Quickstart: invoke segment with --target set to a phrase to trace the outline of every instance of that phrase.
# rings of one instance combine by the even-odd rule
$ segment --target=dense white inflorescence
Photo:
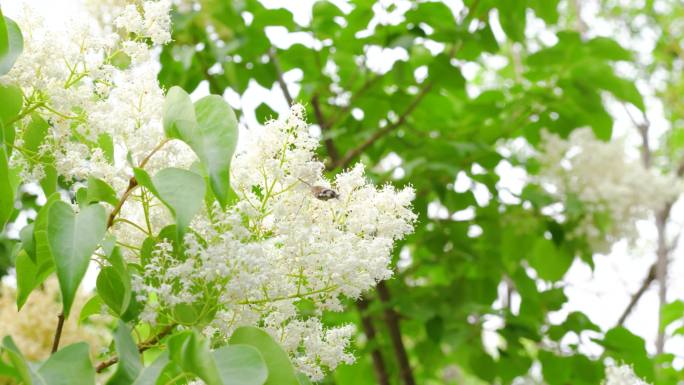
[[[646,169],[639,160],[626,158],[624,141],[619,139],[606,142],[597,139],[589,127],[573,131],[567,140],[556,135],[545,133],[543,137],[542,151],[539,157],[542,166],[539,178],[543,186],[550,187],[548,191],[565,203],[564,220],[569,221],[577,221],[575,237],[585,237],[596,252],[607,252],[615,241],[623,238],[636,239],[635,220],[644,219],[677,197],[681,191],[681,185],[671,176],[658,174],[652,170]]]
[[[347,350],[353,326],[324,327],[320,318],[324,311],[341,311],[343,298],[355,298],[392,274],[389,267],[394,242],[411,232],[416,216],[411,210],[412,188],[397,190],[388,185],[378,188],[366,181],[362,164],[327,180],[322,174],[324,167],[313,155],[319,141],[309,134],[303,107],[295,104],[287,118],[267,123],[266,128],[248,133],[232,162],[231,183],[238,197],[226,209],[214,205],[196,217],[183,240],[182,252],[175,252],[172,240],[160,241],[146,254],[141,246],[147,238],[175,222],[167,209],[146,190],[138,188],[125,202],[111,230],[130,261],[141,264],[142,274],[133,278],[138,301],[146,304],[141,319],[151,323],[177,321],[179,309],[195,309],[208,337],[226,339],[238,326],[253,325],[265,328],[290,353],[298,369],[315,379],[323,378],[323,370],[354,359]],[[25,35],[26,50],[10,73],[0,78],[1,83],[19,85],[25,96],[25,109],[32,108],[50,124],[47,137],[38,154],[22,151],[20,139],[10,161],[32,180],[39,180],[44,173],[36,157],[53,156],[57,173],[72,183],[73,193],[90,175],[107,181],[120,194],[127,186],[134,166],[140,166],[146,158],[145,169],[152,174],[164,167],[188,168],[197,157],[181,140],[166,141],[162,123],[163,92],[156,79],[158,68],[152,49],[169,41],[169,1],[109,1],[99,8],[90,3],[90,10],[104,13],[77,15],[62,27],[60,40],[53,38],[57,32],[27,8],[23,15],[15,16]],[[315,186],[333,189],[339,197],[321,201],[310,190]],[[19,123],[17,137],[21,138],[32,118],[28,113]],[[111,142],[115,153],[107,155],[107,142]]]
[[[311,136],[300,106],[295,105],[286,120],[269,122],[263,130],[252,132],[233,161],[231,179],[239,200],[225,211],[217,206],[194,221],[191,232],[185,236],[186,260],[173,259],[171,243],[162,243],[157,246],[138,286],[140,293],[153,292],[158,294],[159,302],[149,302],[145,313],[150,321],[181,304],[218,302],[215,318],[205,330],[208,335],[228,337],[237,326],[256,324],[265,327],[292,353],[299,369],[315,379],[323,377],[321,366],[333,368],[340,362],[349,362],[354,358],[345,351],[354,329],[350,326],[325,329],[318,318],[324,310],[341,311],[343,297],[355,298],[378,282],[391,276],[389,265],[394,241],[411,231],[415,216],[410,207],[414,191],[409,188],[397,191],[389,185],[378,189],[363,177],[363,167],[359,165],[329,181],[322,177],[323,165],[313,157],[318,141]],[[319,200],[311,192],[311,186],[330,186],[340,194],[339,199]],[[302,306],[307,306],[307,317],[302,316]]]
[[[630,366],[626,365],[619,366],[606,366],[606,377],[603,385],[648,385],[648,384],[635,375],[634,371]]]
[[[58,174],[75,180],[82,180],[90,176],[102,178],[118,189],[125,188],[130,174],[129,157],[136,165],[164,139],[161,117],[164,94],[157,81],[158,64],[151,53],[154,47],[170,41],[170,0],[111,3],[105,8],[111,19],[109,23],[103,23],[84,11],[59,24],[56,20],[45,21],[37,11],[26,5],[20,14],[14,15],[24,34],[24,51],[8,75],[0,77],[0,83],[20,86],[26,100],[24,110],[38,112],[51,126],[47,137],[36,154],[22,149],[22,136],[32,118],[32,114],[26,114],[17,128],[17,140],[11,161],[14,166],[20,166],[28,180],[39,180],[46,170],[34,159],[49,155],[53,157]],[[190,164],[195,157],[188,151],[177,151],[184,146],[177,142],[165,147],[155,158],[151,168],[165,164]],[[81,142],[73,141],[74,135],[82,138]],[[108,159],[115,155],[115,161]]]

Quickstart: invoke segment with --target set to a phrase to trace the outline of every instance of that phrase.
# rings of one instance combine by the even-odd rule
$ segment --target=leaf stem
[[[177,325],[174,323],[168,325],[157,334],[145,341],[138,344],[138,351],[141,353],[155,346],[165,337],[170,334]],[[119,361],[119,356],[115,356],[107,360],[100,362],[95,368],[97,373],[101,373],[105,369],[115,364]]]
[[[58,321],[53,341],[52,349],[51,350],[51,354],[55,353],[58,350],[62,332],[65,319],[64,313],[60,312],[58,316]]]

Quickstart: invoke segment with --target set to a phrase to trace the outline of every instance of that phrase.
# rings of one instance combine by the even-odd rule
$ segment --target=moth
[[[309,186],[312,194],[316,198],[323,201],[327,201],[333,199],[339,199],[339,193],[335,190],[327,187],[311,185],[311,184],[299,178],[298,179],[302,182]]]
[[[332,189],[320,186],[312,186],[311,189],[312,194],[318,199],[323,201],[327,201],[331,199],[339,199],[339,193]]]

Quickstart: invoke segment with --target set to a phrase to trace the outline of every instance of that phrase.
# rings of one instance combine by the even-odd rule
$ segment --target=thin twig
[[[138,345],[138,351],[141,353],[151,348],[156,346],[162,339],[172,332],[176,325],[177,324],[170,324],[157,334],[149,339],[139,344]],[[96,372],[100,373],[106,368],[115,364],[119,361],[119,356],[115,356],[107,360],[100,362],[96,367]]]
[[[326,149],[329,158],[331,163],[336,163],[339,159],[339,153],[331,137],[326,137],[329,132],[330,127],[324,116],[320,105],[319,98],[318,94],[314,94],[312,98],[312,107],[318,123],[321,129],[321,134],[325,137],[324,142]]]
[[[642,296],[646,291],[655,279],[656,264],[654,263],[650,268],[647,275],[644,280],[641,286],[632,296],[628,305],[623,312],[619,318],[617,322],[617,326],[622,326],[626,320],[626,319],[631,313]]]
[[[373,145],[378,140],[404,124],[410,114],[415,110],[426,95],[428,94],[432,87],[433,84],[430,80],[419,92],[403,113],[399,117],[396,122],[389,124],[385,127],[377,131],[371,136],[357,147],[350,150],[341,158],[339,162],[329,164],[327,168],[329,170],[333,170],[339,167],[344,168],[348,166],[353,160],[369,147]]]
[[[65,319],[64,313],[62,311],[58,316],[58,321],[53,341],[52,350],[51,348],[51,353],[55,353],[58,350],[62,332]]]
[[[371,356],[376,378],[379,385],[390,385],[389,378],[384,359],[380,350],[377,345],[377,334],[371,318],[369,314],[367,314],[368,304],[368,300],[364,298],[360,298],[356,303],[359,310],[364,331],[369,344],[376,344],[376,345],[371,347]]]
[[[277,81],[289,106],[293,105],[293,99],[290,93],[284,80],[282,69],[277,58],[275,48],[271,47],[268,51],[268,55],[270,60],[273,65],[277,75]]]
[[[399,322],[399,316],[396,311],[392,308],[389,290],[383,280],[377,284],[376,290],[380,299],[385,307],[384,312],[385,316],[385,320],[392,343],[395,356],[399,366],[401,379],[405,385],[416,385],[415,381],[406,350],[402,338]]]

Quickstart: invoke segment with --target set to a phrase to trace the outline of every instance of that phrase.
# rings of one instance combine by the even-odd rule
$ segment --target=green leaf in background
[[[63,348],[51,355],[49,359],[38,368],[38,373],[43,379],[45,385],[95,385],[95,370],[90,359],[89,346],[85,343],[76,343]]]
[[[228,345],[214,351],[213,353],[222,381],[223,385],[260,385],[264,384],[268,376],[268,370],[263,358],[257,349],[251,346],[245,345]]]
[[[118,198],[113,188],[108,184],[102,180],[91,176],[88,178],[87,195],[87,203],[102,202],[106,202],[115,207],[118,203]]]
[[[12,67],[23,50],[23,37],[20,29],[14,21],[4,16],[0,13],[0,18],[2,18],[4,22],[0,22],[0,29],[5,29],[7,40],[7,47],[4,51],[1,46],[0,47],[0,75],[3,75],[9,72]],[[0,45],[3,44],[0,39]]]
[[[574,256],[562,250],[557,248],[553,242],[544,238],[538,238],[535,243],[528,259],[529,264],[537,271],[540,278],[551,281],[557,281],[563,278],[572,263]]]
[[[116,349],[119,359],[116,370],[106,383],[108,385],[129,385],[133,383],[143,369],[141,358],[137,345],[131,336],[131,330],[123,321],[119,320],[116,330],[114,332],[114,338]]]
[[[49,214],[47,234],[51,251],[54,259],[62,296],[65,318],[69,315],[75,295],[88,267],[91,256],[104,236],[106,229],[106,214],[104,208],[98,204],[83,207],[78,214],[74,214],[71,206],[63,202],[55,202],[50,209]]]
[[[199,175],[190,171],[176,168],[167,168],[160,171],[152,178],[142,169],[136,168],[134,171],[136,179],[140,185],[144,186],[158,198],[172,211],[177,223],[176,229],[179,240],[193,218],[201,208],[205,192],[205,183],[203,178]]]
[[[636,374],[651,383],[654,379],[655,373],[654,368],[654,364],[649,357],[645,345],[645,341],[640,337],[623,327],[616,327],[606,332],[603,340],[594,340],[605,347],[607,354],[623,362],[632,366]]]
[[[660,323],[660,328],[665,329],[669,325],[675,321],[684,318],[684,301],[680,300],[676,300],[664,306],[661,312]]]
[[[277,342],[266,332],[260,329],[253,327],[240,327],[234,331],[230,339],[230,344],[243,344],[252,346],[260,352],[264,359],[268,368],[268,378],[265,385],[300,385],[293,367],[287,354]]]
[[[209,95],[199,100],[191,107],[189,95],[179,87],[172,87],[168,92],[164,107],[164,126],[167,136],[180,139],[187,143],[198,156],[209,177],[211,187],[217,199],[223,207],[227,204],[230,188],[229,176],[231,159],[237,145],[238,133],[237,120],[233,111],[224,99],[216,95]]]
[[[222,385],[221,376],[216,363],[211,354],[208,342],[204,339],[195,331],[188,331],[173,336],[169,339],[168,346],[171,360],[179,366],[185,371],[193,374],[202,379],[208,385]]]

